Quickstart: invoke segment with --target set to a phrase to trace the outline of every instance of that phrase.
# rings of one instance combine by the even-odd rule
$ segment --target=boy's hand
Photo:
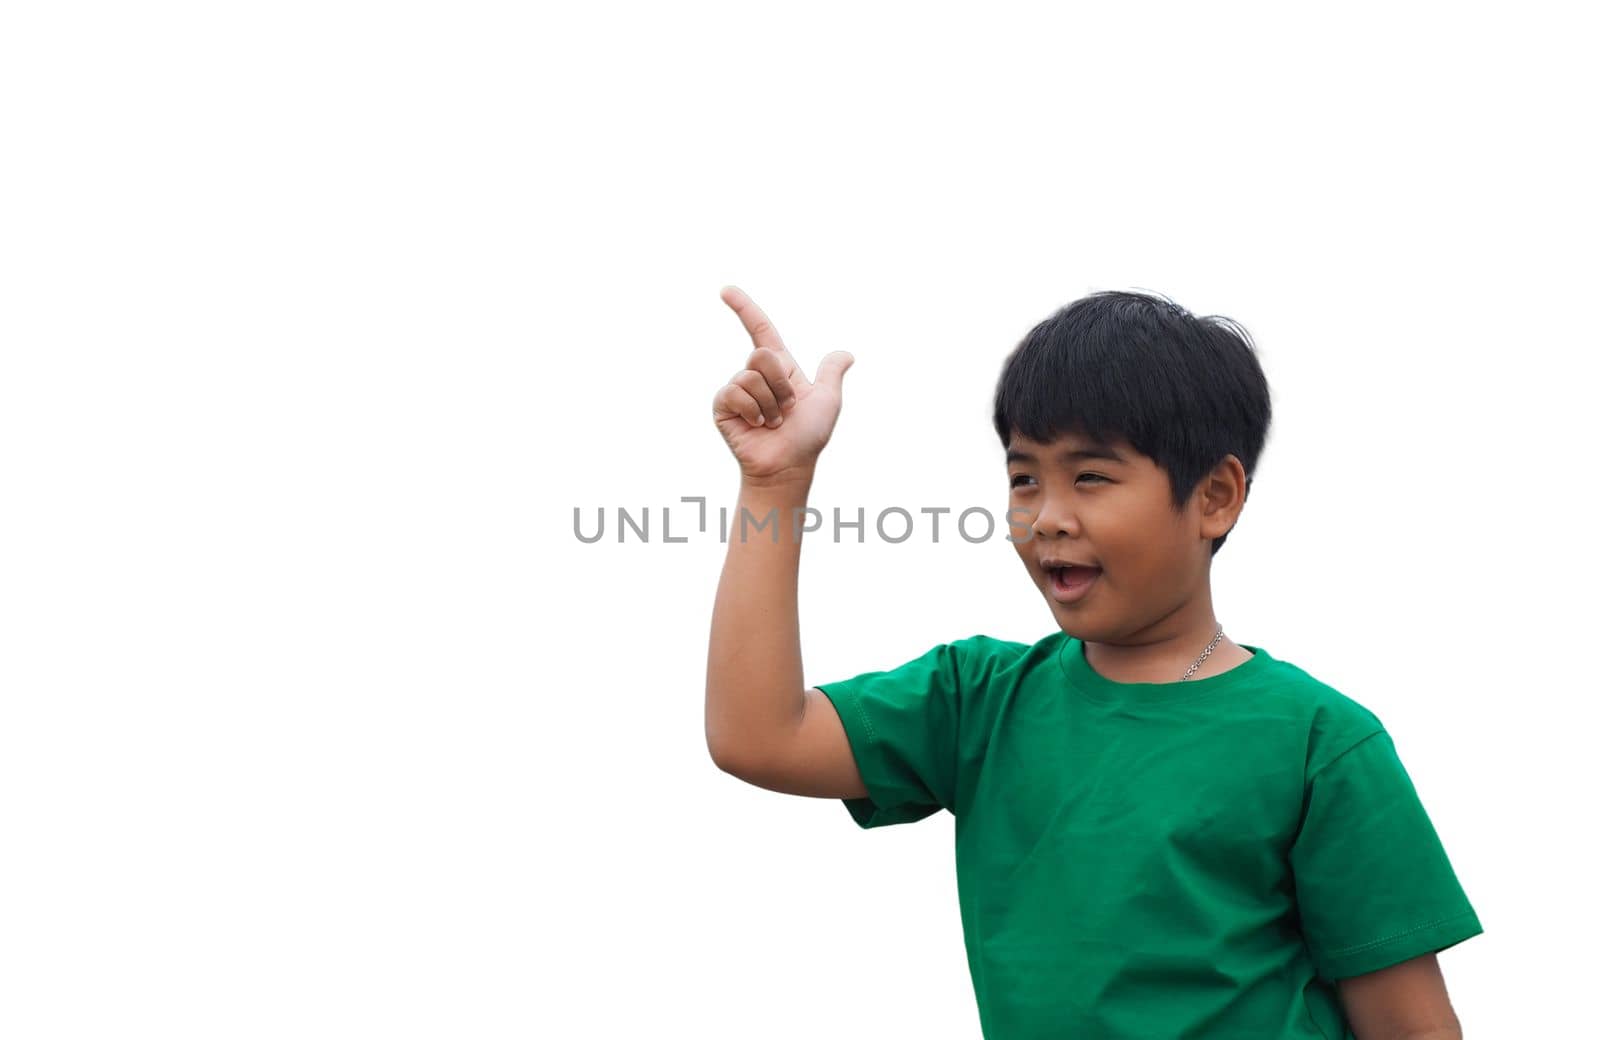
[[[840,410],[842,375],[855,360],[849,352],[835,351],[820,360],[816,382],[809,381],[786,349],[774,326],[750,297],[734,285],[723,288],[721,298],[737,313],[756,346],[745,364],[713,397],[714,421],[735,456],[747,481],[770,482],[791,478],[808,479],[821,450],[829,440]]]

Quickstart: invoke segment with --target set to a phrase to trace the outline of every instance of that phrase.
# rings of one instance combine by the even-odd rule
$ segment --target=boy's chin
[[[1072,603],[1064,604],[1057,601],[1049,590],[1045,590],[1045,599],[1058,625],[1065,634],[1089,641],[1093,640],[1104,634],[1104,626],[1096,624],[1086,616],[1094,610],[1085,605]]]

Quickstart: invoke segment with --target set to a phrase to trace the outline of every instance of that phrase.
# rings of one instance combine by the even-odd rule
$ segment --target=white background
[[[857,356],[811,501],[822,508],[1006,505],[1003,460],[987,416],[999,363],[1034,322],[1091,289],[1148,287],[1254,334],[1277,413],[1245,514],[1215,563],[1216,612],[1231,637],[1303,666],[1386,722],[1487,931],[1440,956],[1465,1032],[1480,1037],[1566,1035],[1591,1017],[1594,623],[1593,461],[1596,233],[1592,39],[1564,7],[1063,5],[322,4],[12,4],[0,20],[0,993],[5,1037],[625,1037],[666,1030],[696,1037],[978,1036],[957,908],[950,815],[866,833],[838,802],[773,794],[716,771],[703,744],[704,671],[711,603],[725,547],[680,505],[663,544],[660,513],[687,494],[732,507],[738,471],[710,420],[710,399],[751,347],[718,290],[737,283],[764,305],[804,367],[837,348]],[[1032,642],[1053,620],[1003,537],[976,545],[920,528],[904,544],[807,539],[799,604],[808,683],[886,667],[975,632]],[[616,507],[652,511],[650,542],[614,540]],[[611,512],[601,543],[576,540],[573,509]]]

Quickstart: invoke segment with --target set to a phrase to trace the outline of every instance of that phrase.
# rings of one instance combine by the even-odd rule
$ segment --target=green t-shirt
[[[1253,658],[1221,674],[1182,682],[1119,684],[1090,668],[1079,640],[1058,631],[1031,646],[980,635],[941,645],[898,667],[818,685],[838,710],[869,796],[843,802],[861,828],[915,822],[945,808],[954,815],[958,891],[967,957],[986,1040],[1041,1040],[1175,1037],[1352,1038],[1332,981],[1444,949],[1483,931],[1388,733],[1374,713],[1298,668],[1248,644]]]

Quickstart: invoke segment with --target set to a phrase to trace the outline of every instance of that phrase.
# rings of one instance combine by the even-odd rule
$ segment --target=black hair
[[[1074,301],[1035,326],[1007,357],[996,389],[993,419],[1003,446],[1010,447],[1012,431],[1046,444],[1070,431],[1104,443],[1124,439],[1167,473],[1174,510],[1180,511],[1201,480],[1230,452],[1239,459],[1246,475],[1246,499],[1271,421],[1270,391],[1249,333],[1234,320],[1219,316],[1197,317],[1163,295],[1103,290]],[[1212,541],[1213,556],[1225,542],[1227,532]]]

